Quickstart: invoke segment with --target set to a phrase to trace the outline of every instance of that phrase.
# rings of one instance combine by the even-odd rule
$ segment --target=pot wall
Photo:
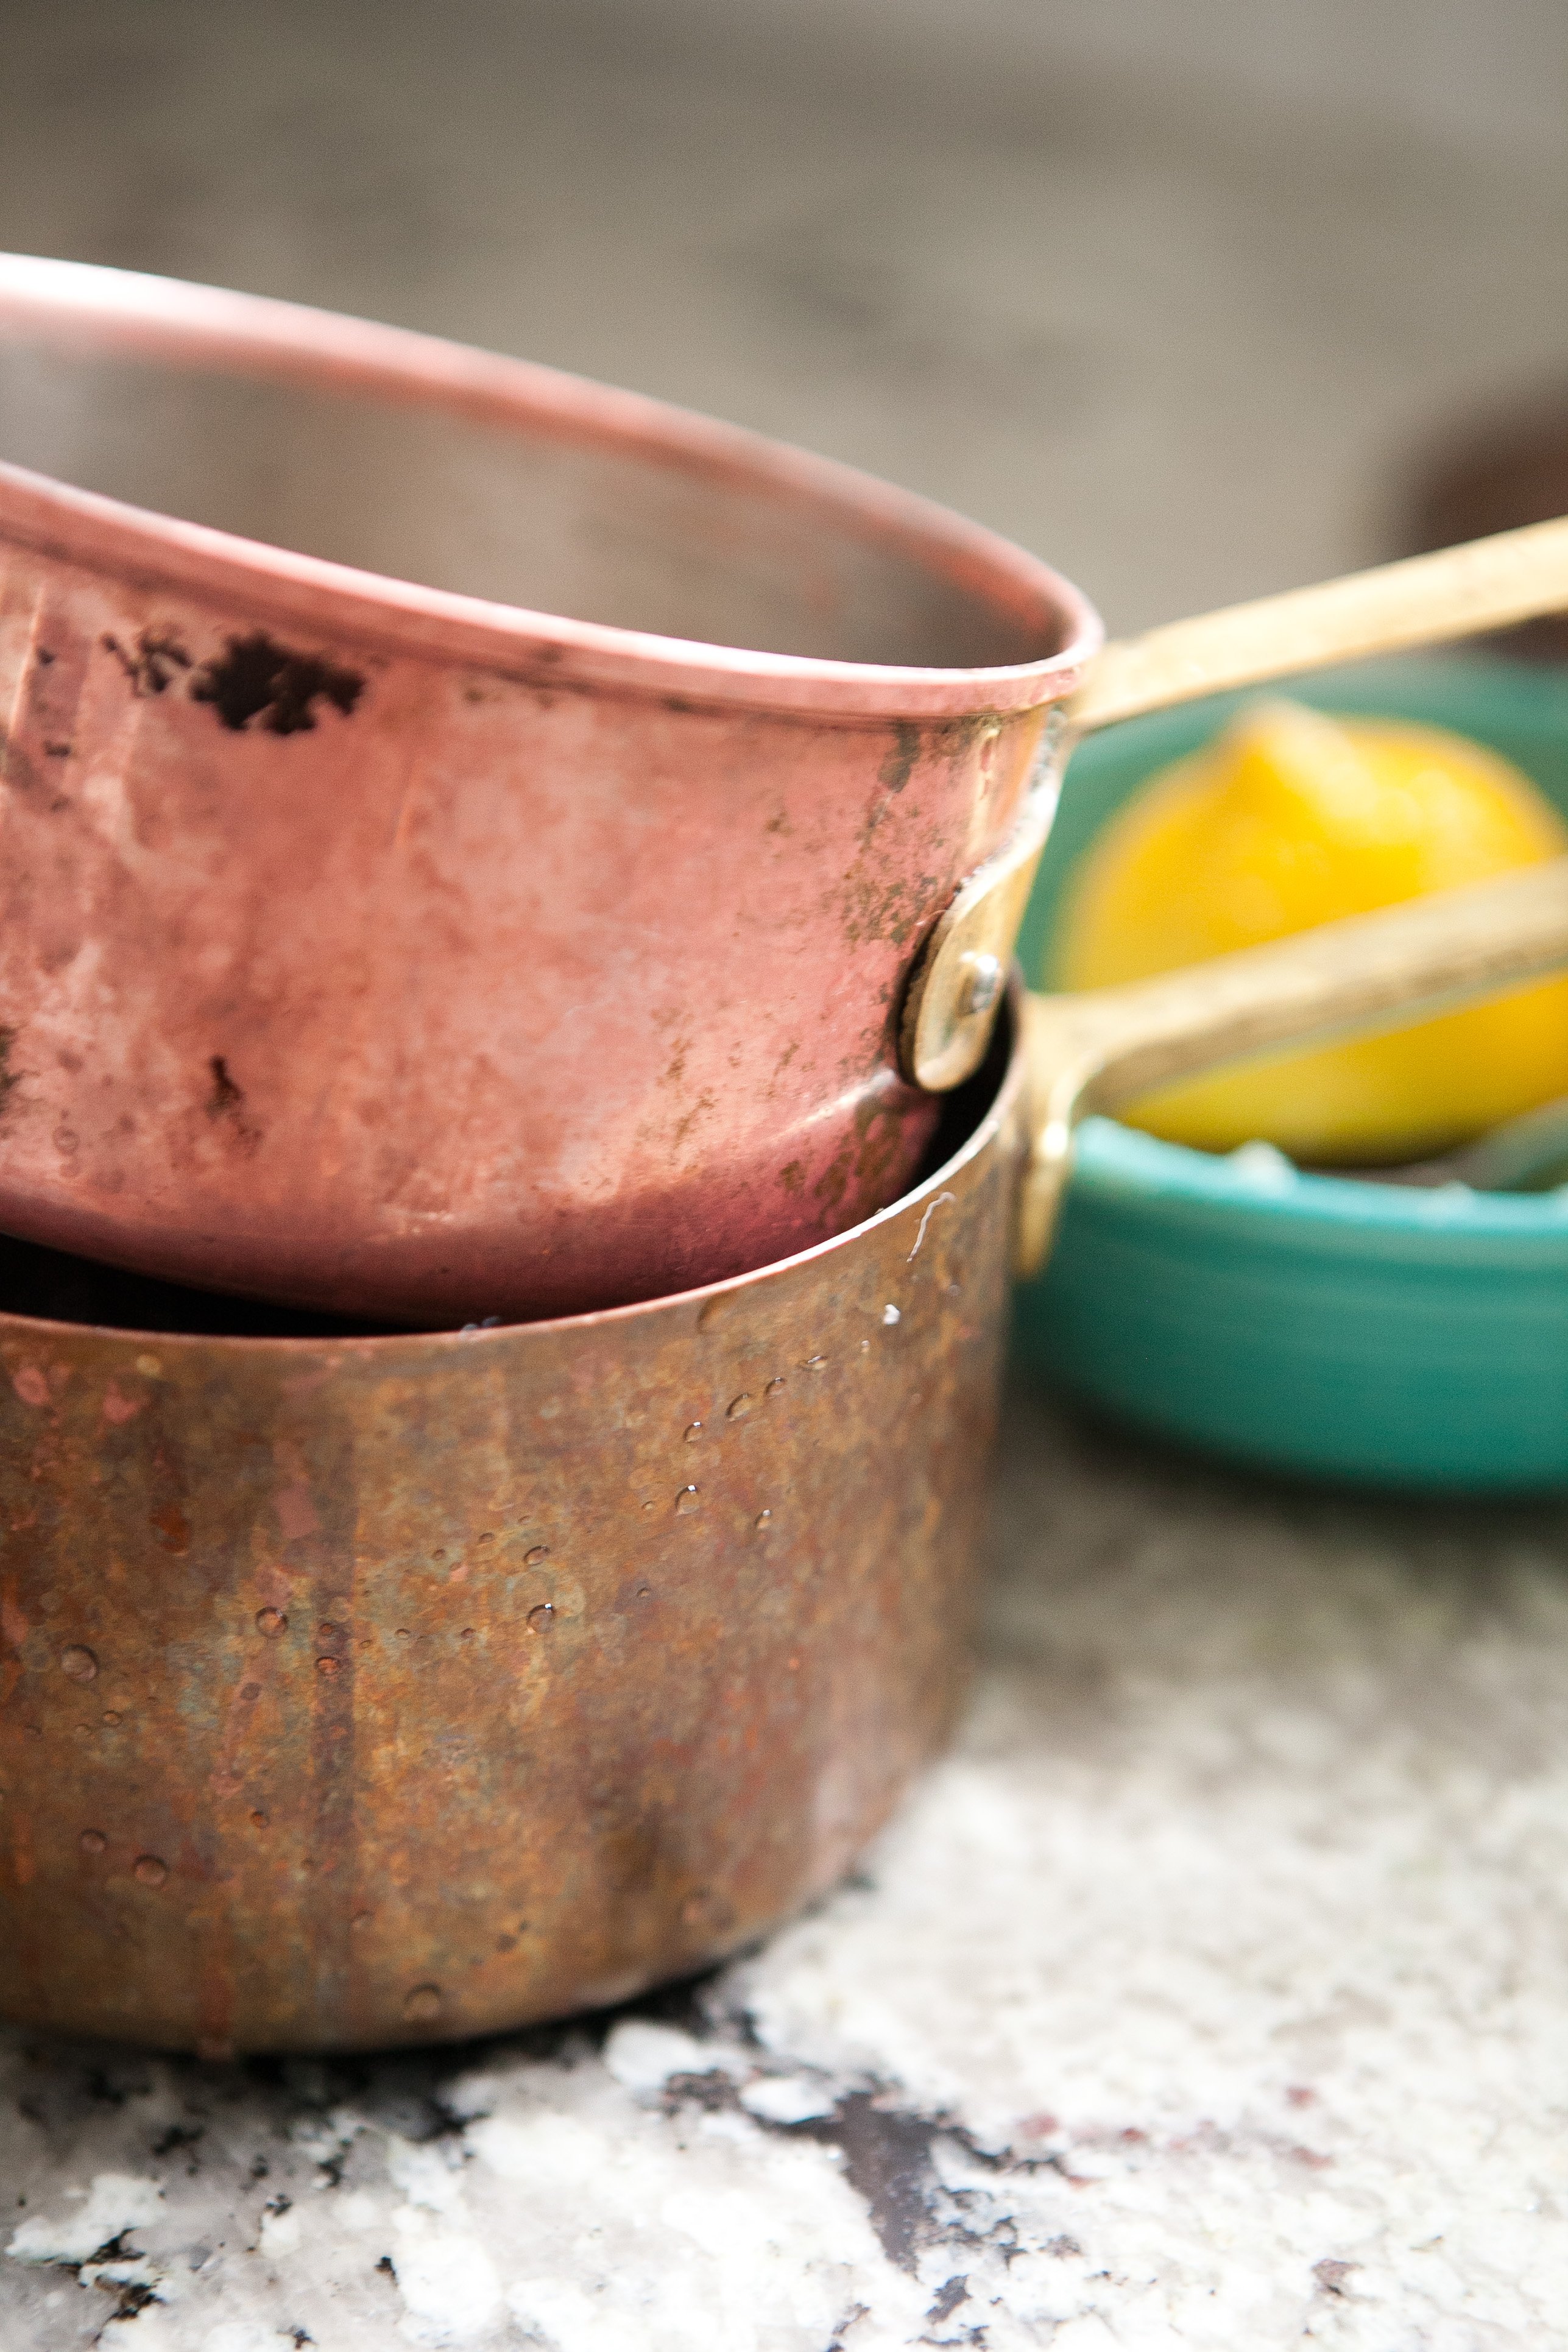
[[[779,1258],[855,1223],[908,1186],[935,1129],[935,1106],[897,1076],[893,1036],[905,971],[958,880],[1007,833],[1024,791],[1042,716],[851,723],[580,688],[261,621],[242,608],[95,575],[23,549],[0,550],[0,698],[14,713],[0,755],[0,1007],[6,1036],[0,1124],[0,1229],[170,1277],[395,1322],[550,1315],[670,1293]]]
[[[945,1735],[962,1691],[998,1374],[1020,1118],[1018,1068],[959,1156],[894,1209],[807,1256],[707,1294],[553,1325],[465,1335],[336,1342],[182,1339],[0,1318],[0,1487],[9,1518],[0,1602],[1,2013],[36,2026],[206,2051],[351,2047],[474,2034],[616,1999],[740,1946],[836,1879]]]

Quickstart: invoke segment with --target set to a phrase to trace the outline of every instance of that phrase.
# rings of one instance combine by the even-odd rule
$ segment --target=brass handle
[[[1044,1264],[1071,1160],[1073,1129],[1082,1115],[1226,1063],[1358,1031],[1393,1027],[1568,966],[1568,856],[1498,878],[1316,929],[1150,980],[1073,995],[1031,995],[1025,1011],[1033,1134],[1020,1206],[1018,1271],[1026,1278]]]
[[[1012,955],[1053,800],[1056,774],[1072,740],[1085,731],[1211,693],[1271,680],[1328,664],[1492,629],[1568,606],[1568,516],[1154,630],[1142,637],[1104,647],[1047,733],[1040,781],[1013,841],[968,879],[925,942],[910,977],[900,1026],[900,1067],[909,1082],[939,1092],[962,1083],[984,1060],[1000,996],[1000,975]]]
[[[1499,628],[1568,605],[1568,516],[1153,629],[1139,638],[1106,645],[1067,708],[1068,725],[1074,735],[1202,696],[1270,680],[1318,667]]]

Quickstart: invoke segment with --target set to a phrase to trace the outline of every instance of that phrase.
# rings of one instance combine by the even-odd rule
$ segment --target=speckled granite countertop
[[[966,1729],[849,1885],[763,1949],[704,1983],[561,2032],[388,2063],[209,2067],[5,2040],[2,2044],[0,2341],[9,2352],[103,2342],[116,2352],[362,2352],[399,2343],[599,2352],[885,2352],[928,2344],[1077,2352],[1318,2344],[1382,2352],[1474,2352],[1559,2341],[1568,2279],[1568,1509],[1401,1508],[1248,1486],[1074,1429],[1026,1396],[1010,1410],[985,1657]]]
[[[404,2344],[593,2352],[870,2352],[931,2343],[1094,2352],[1321,2345],[1368,2352],[1487,2352],[1563,2341],[1568,2275],[1568,1514],[1399,1510],[1279,1494],[1072,1435],[1037,1402],[1017,1402],[1007,1435],[987,1656],[965,1733],[848,1888],[700,1991],[550,2037],[386,2064],[223,2070],[0,2040],[0,2352],[372,2352]],[[1564,190],[1554,0],[1317,0],[1305,11],[1196,0],[1175,11],[1082,0],[983,11],[870,0],[442,0],[20,5],[1,7],[0,243],[248,286],[450,331],[689,401],[872,467],[1003,526],[1082,579],[1121,629],[1337,570],[1383,546],[1394,458],[1468,404],[1561,372]]]

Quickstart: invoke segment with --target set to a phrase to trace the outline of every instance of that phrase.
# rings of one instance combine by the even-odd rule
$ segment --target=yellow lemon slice
[[[1568,829],[1531,782],[1501,757],[1450,732],[1401,721],[1337,720],[1288,702],[1252,707],[1209,747],[1158,774],[1100,833],[1076,873],[1058,935],[1052,984],[1075,990],[1133,980],[1340,919],[1546,860],[1568,849]],[[1342,1164],[1390,1162],[1438,1151],[1568,1088],[1568,981],[1543,983],[1399,1032],[1253,1064],[1146,1097],[1119,1115],[1155,1135],[1215,1152],[1263,1139],[1300,1160]]]

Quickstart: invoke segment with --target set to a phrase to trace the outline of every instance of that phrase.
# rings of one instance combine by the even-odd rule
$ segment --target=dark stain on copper
[[[312,1788],[310,1963],[312,2000],[321,2016],[333,2020],[333,2040],[363,2039],[356,2032],[359,1990],[352,1948],[351,1919],[358,1874],[356,1664],[350,1633],[354,1603],[357,1489],[351,1441],[341,1428],[311,1433],[307,1475],[320,1526],[310,1541],[315,1573],[312,1581],[318,1642],[322,1644],[311,1677],[310,1738]]]
[[[161,696],[178,675],[191,669],[194,657],[171,633],[142,629],[129,650],[111,634],[105,634],[100,642],[120,665],[138,699]]]
[[[260,1132],[244,1115],[246,1094],[230,1074],[226,1056],[213,1055],[209,1061],[212,1087],[205,1104],[208,1118],[226,1122],[235,1140],[247,1150],[254,1149],[260,1139]]]
[[[188,1550],[191,1533],[190,1523],[175,1504],[169,1502],[153,1510],[151,1516],[151,1523],[164,1549],[178,1557]]]
[[[363,675],[332,663],[324,656],[289,651],[258,630],[246,637],[228,639],[226,656],[207,661],[190,681],[190,698],[213,707],[225,728],[241,732],[256,719],[266,730],[283,737],[314,730],[317,724],[316,705],[328,702],[345,718],[353,714],[364,688]]]
[[[213,1083],[206,1107],[209,1117],[217,1118],[237,1113],[245,1101],[244,1092],[231,1077],[225,1056],[213,1055],[209,1064]]]
[[[937,877],[923,873],[912,886],[905,877],[868,866],[865,851],[844,878],[843,899],[847,912],[844,933],[849,945],[887,940],[901,948],[921,926],[934,918]]]
[[[879,780],[892,794],[901,793],[908,782],[919,755],[921,730],[914,721],[894,721],[892,729],[893,743],[879,768]]]

